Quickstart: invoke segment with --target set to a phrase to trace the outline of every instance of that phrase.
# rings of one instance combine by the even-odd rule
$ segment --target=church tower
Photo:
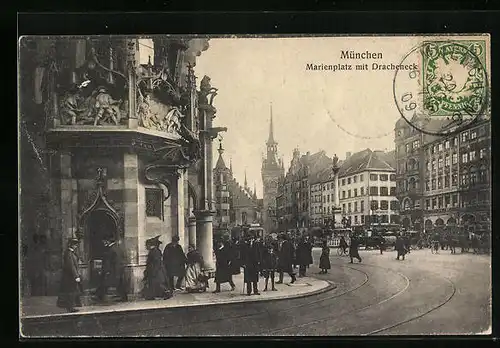
[[[262,217],[266,233],[271,233],[276,230],[277,226],[276,215],[276,198],[278,190],[278,181],[281,176],[284,175],[284,169],[281,162],[278,158],[277,143],[274,138],[273,117],[271,104],[270,109],[270,120],[268,140],[266,141],[267,152],[266,156],[263,160],[261,172],[263,185],[263,206]]]

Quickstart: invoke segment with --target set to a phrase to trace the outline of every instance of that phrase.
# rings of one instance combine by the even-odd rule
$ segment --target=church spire
[[[267,144],[268,145],[276,144],[274,137],[273,117],[272,110],[272,104],[270,104],[270,120],[269,135],[268,139]]]
[[[257,197],[256,188],[256,184],[254,181],[253,196],[255,200]]]
[[[244,188],[247,189],[248,189],[247,177],[246,168],[245,169],[245,173],[244,184]]]
[[[223,170],[227,169],[227,168],[224,162],[222,155],[224,152],[224,150],[222,146],[222,142],[223,141],[219,140],[219,147],[218,149],[219,157],[216,164],[215,168],[219,170]]]
[[[232,158],[230,158],[230,169],[229,167],[231,174],[233,171],[232,162]]]

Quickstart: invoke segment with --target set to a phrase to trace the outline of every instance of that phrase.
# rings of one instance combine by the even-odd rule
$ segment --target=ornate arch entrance
[[[92,204],[84,210],[79,219],[79,230],[84,242],[83,258],[88,265],[89,274],[88,275],[88,287],[93,288],[97,286],[99,272],[102,267],[102,263],[105,250],[103,239],[110,239],[117,240],[121,239],[119,216],[116,211],[107,200],[104,189],[105,171],[101,168],[97,169],[98,175],[96,179],[97,187],[97,194]]]

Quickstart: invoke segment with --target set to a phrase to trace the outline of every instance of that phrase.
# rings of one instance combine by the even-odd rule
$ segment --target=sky
[[[342,160],[348,151],[353,153],[369,148],[373,150],[394,150],[394,124],[401,117],[394,101],[393,90],[394,70],[372,70],[372,63],[387,64],[399,64],[405,56],[423,40],[416,36],[384,36],[347,37],[284,38],[212,38],[209,42],[210,47],[197,58],[195,70],[199,83],[205,74],[210,76],[212,86],[218,88],[218,94],[213,102],[217,110],[214,126],[228,127],[227,133],[222,133],[225,161],[227,166],[232,159],[234,177],[243,185],[245,170],[250,188],[256,184],[258,197],[262,197],[261,164],[268,136],[271,105],[274,125],[274,137],[278,144],[278,152],[283,156],[286,170],[289,165],[293,149],[297,147],[303,153],[324,150],[331,158],[335,153]],[[351,64],[353,70],[323,71],[306,70],[307,63],[318,64]],[[341,51],[382,53],[382,59],[341,59]],[[356,70],[355,65],[368,63],[369,69],[364,71]],[[214,165],[217,159],[218,141],[214,141]]]

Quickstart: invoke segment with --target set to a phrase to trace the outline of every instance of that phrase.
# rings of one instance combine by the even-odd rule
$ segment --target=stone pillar
[[[189,244],[196,246],[197,241],[196,236],[196,216],[192,215],[190,215],[188,219],[188,230],[189,240]]]
[[[73,214],[74,216],[73,206],[74,198],[72,172],[71,173],[72,165],[71,153],[60,153],[60,192],[61,196],[60,201],[60,208],[61,226],[63,250],[65,250],[67,241],[68,238],[73,237],[74,221]]]
[[[195,211],[196,221],[196,243],[197,241],[196,248],[201,254],[204,260],[206,270],[215,270],[215,264],[213,258],[213,217],[215,214],[215,212],[207,210],[203,210],[199,211]]]
[[[335,221],[334,228],[337,228],[342,227],[341,220],[342,222],[342,210],[340,206],[339,199],[339,177],[338,172],[334,172],[334,205],[332,215],[333,213],[334,221]]]
[[[185,178],[185,174],[183,169],[179,169],[178,177],[175,185],[176,189],[176,193],[177,203],[174,209],[176,209],[175,220],[176,218],[177,231],[179,238],[179,244],[183,247],[184,251],[186,251],[188,240],[186,237],[185,222],[185,200],[184,196],[185,192],[184,186]]]
[[[127,54],[127,63],[128,85],[128,105],[129,109],[128,114],[128,127],[133,129],[138,127],[138,121],[136,111],[137,85],[137,75],[136,71],[138,63],[138,52],[139,54],[138,39],[126,39],[125,42]]]

